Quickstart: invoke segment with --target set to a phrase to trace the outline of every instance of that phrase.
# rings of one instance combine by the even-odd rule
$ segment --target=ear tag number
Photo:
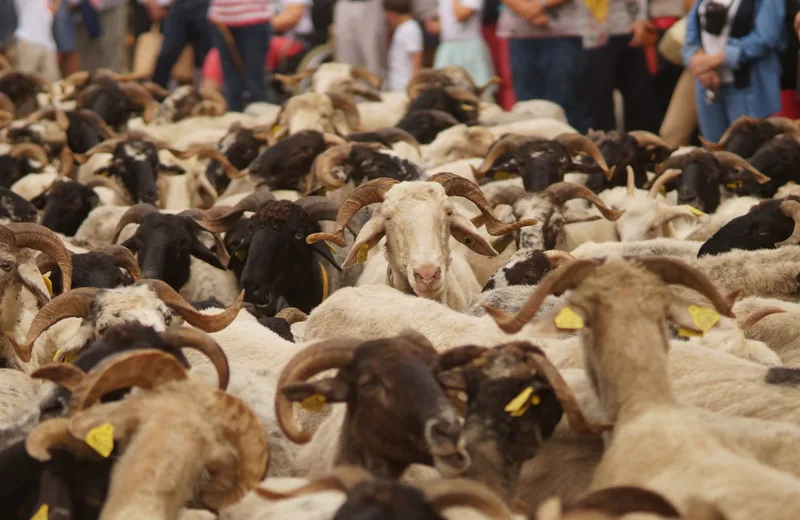
[[[93,449],[103,457],[106,458],[110,455],[114,447],[114,441],[113,437],[114,429],[113,425],[108,422],[89,431],[85,439],[86,444]]]
[[[368,257],[369,245],[368,243],[364,243],[358,250],[356,257],[356,264],[360,264],[366,262]]]
[[[575,330],[582,329],[585,325],[583,319],[574,311],[568,307],[564,307],[556,316],[554,322],[557,328],[564,330]]]
[[[301,401],[301,407],[306,410],[313,412],[321,412],[327,402],[325,396],[321,394],[315,394]]]

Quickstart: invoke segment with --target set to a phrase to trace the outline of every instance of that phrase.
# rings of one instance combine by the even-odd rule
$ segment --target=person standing
[[[702,136],[708,141],[717,142],[729,126],[740,116],[769,117],[781,110],[780,84],[781,74],[780,52],[785,42],[785,0],[697,0],[688,16],[685,41],[682,51],[683,61],[695,78],[698,120]]]
[[[75,25],[76,31],[76,48],[80,56],[82,69],[89,71],[93,71],[100,68],[107,68],[117,73],[123,73],[127,66],[127,59],[125,43],[127,32],[127,0],[68,0],[73,4],[90,4],[86,6],[81,6],[81,21]],[[97,19],[91,21],[91,26],[84,17],[87,11],[93,9],[97,10]]]
[[[544,99],[559,104],[565,111],[570,125],[585,134],[589,127],[589,116],[582,91],[584,63],[579,23],[583,7],[578,0],[503,0],[504,8],[499,16],[497,33],[499,37],[508,39],[508,44],[514,94],[517,100]]]
[[[17,27],[14,33],[15,45],[16,67],[22,73],[37,73],[50,82],[58,81],[61,77],[59,69],[55,42],[52,31],[53,25],[53,14],[59,7],[58,0],[14,0],[17,17]]]
[[[461,66],[469,73],[477,85],[485,85],[494,75],[490,54],[481,34],[481,26],[484,0],[440,0],[438,8],[440,31],[440,43],[436,52],[434,63],[434,68],[443,68],[449,66]]]
[[[151,20],[156,23],[161,21],[163,40],[153,73],[153,82],[166,89],[170,79],[170,74],[187,44],[193,44],[195,68],[201,70],[206,55],[211,47],[211,30],[208,20],[209,0],[139,0],[146,4]]]
[[[269,46],[271,36],[269,0],[211,0],[208,16],[214,26],[212,41],[220,56],[223,74],[224,94],[230,111],[243,111],[248,102],[264,102],[268,101],[267,88],[267,73],[264,66]]]
[[[382,78],[386,77],[387,47],[387,37],[385,16],[381,0],[338,0],[334,8],[334,41],[336,61],[352,65],[365,67],[378,77]]]
[[[388,66],[389,64],[388,76],[385,86],[387,91],[404,92],[412,76],[421,68],[423,56],[423,34],[418,22],[411,16],[411,6],[409,0],[383,0],[387,21],[393,29],[393,33],[389,53]]]

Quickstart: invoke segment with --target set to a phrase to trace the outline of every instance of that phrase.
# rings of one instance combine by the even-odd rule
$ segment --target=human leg
[[[613,37],[619,39],[620,52],[619,71],[617,78],[617,85],[623,97],[625,130],[645,130],[653,133],[657,132],[663,117],[663,112],[658,95],[658,86],[655,77],[649,72],[643,48],[630,48],[630,36]]]
[[[16,40],[14,51],[17,71],[27,74],[39,73],[39,65],[42,60],[43,51],[45,50],[36,45],[23,40]]]
[[[514,93],[517,101],[545,98],[546,91],[541,71],[536,58],[543,50],[542,40],[534,39],[525,39],[509,38],[508,43],[509,57]]]
[[[358,35],[358,20],[361,11],[360,6],[360,2],[355,2],[347,0],[336,1],[334,9],[334,34],[335,56],[337,62],[345,63],[353,65],[357,65],[366,66],[365,60],[361,51]]]
[[[363,2],[363,17],[360,30],[356,31],[359,37],[360,53],[363,57],[365,67],[379,77],[385,77],[387,72],[387,56],[388,52],[385,15],[381,0],[368,0]]]
[[[599,47],[584,50],[583,55],[585,59],[585,71],[582,83],[586,85],[586,94],[591,128],[595,130],[610,131],[616,127],[616,120],[614,110],[613,92],[617,83],[617,68],[620,51],[618,41],[612,36],[605,44]]]
[[[219,55],[222,71],[222,76],[225,96],[229,111],[241,112],[243,108],[244,79],[236,66],[232,55],[225,40],[217,27],[213,27],[212,40]]]
[[[698,122],[701,135],[707,140],[713,142],[718,142],[730,124],[732,120],[729,119],[724,90],[724,86],[720,90],[715,103],[708,104],[705,100],[704,88],[695,79],[695,100],[697,111]]]
[[[250,25],[234,28],[231,31],[245,67],[245,87],[249,95],[249,102],[264,102],[268,101],[266,84],[267,80],[267,73],[265,69],[265,64],[271,33],[271,26],[267,23]]]
[[[55,50],[45,49],[45,52],[41,55],[40,70],[40,74],[48,81],[52,83],[61,79],[61,75],[59,67],[57,52]]]
[[[103,65],[118,73],[122,73],[126,67],[125,47],[124,43],[127,32],[127,4],[123,4],[118,6],[107,9],[101,12],[102,34],[98,45],[101,49]]]
[[[162,43],[156,62],[152,78],[154,83],[166,89],[170,79],[170,74],[182,51],[188,42],[188,28],[191,11],[185,7],[186,1],[176,3],[168,12],[162,23],[161,31],[163,36]]]
[[[194,47],[194,58],[196,68],[202,68],[205,57],[212,47],[211,36],[211,29],[207,17],[209,4],[209,0],[199,0],[193,3],[193,7],[189,24],[189,38]]]
[[[548,39],[543,41],[543,49],[539,57],[541,74],[545,89],[543,98],[558,104],[564,109],[570,125],[583,134],[588,131],[590,123],[589,106],[584,90],[585,57],[580,38],[570,37]]]

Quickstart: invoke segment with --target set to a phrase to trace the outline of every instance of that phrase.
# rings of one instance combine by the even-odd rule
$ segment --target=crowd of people
[[[186,45],[192,44],[197,83],[222,89],[231,110],[243,110],[248,102],[269,101],[268,72],[295,67],[304,52],[332,40],[336,61],[362,66],[385,80],[385,89],[403,91],[410,77],[422,67],[463,66],[480,85],[499,74],[501,83],[486,92],[508,109],[515,100],[546,99],[561,105],[577,131],[610,130],[617,126],[613,93],[618,90],[623,100],[624,128],[659,132],[674,147],[691,141],[696,124],[702,137],[716,142],[731,122],[743,114],[763,118],[777,114],[800,119],[796,90],[800,0],[83,0],[0,0],[0,43],[22,71],[37,72],[51,82],[74,72],[104,67],[121,73],[128,65],[127,49],[138,35],[157,27],[163,37],[152,73],[154,82],[168,89],[174,66]],[[658,51],[659,41],[679,24],[686,25],[679,58],[671,60]]]

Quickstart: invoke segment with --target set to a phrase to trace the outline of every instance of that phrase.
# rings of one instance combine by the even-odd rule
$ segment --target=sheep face
[[[139,110],[114,80],[104,79],[98,83],[99,87],[88,99],[83,106],[99,115],[107,124],[113,128],[118,128],[124,126],[127,122],[131,114]]]
[[[17,194],[4,187],[0,187],[0,218],[7,219],[13,222],[36,222],[38,215],[36,208],[33,204]]]
[[[230,269],[241,273],[241,285],[245,292],[245,301],[253,303],[261,313],[269,315],[276,312],[279,299],[283,297],[290,305],[307,312],[322,300],[322,282],[318,264],[314,252],[332,262],[331,253],[324,244],[309,245],[305,241],[307,236],[320,230],[319,225],[311,220],[304,209],[288,201],[269,201],[251,218],[246,230],[239,242],[231,250]]]
[[[110,327],[130,322],[137,322],[143,326],[150,327],[160,333],[172,324],[172,314],[170,308],[147,286],[135,286],[125,288],[109,289],[100,292],[94,300],[89,314],[86,319],[96,334],[92,339],[102,336]]]
[[[43,165],[36,163],[27,157],[13,157],[9,155],[0,155],[0,187],[9,188],[16,182],[25,176],[31,173],[40,172]]]
[[[738,195],[753,195],[766,198],[773,197],[779,188],[790,181],[796,181],[800,180],[796,173],[797,164],[800,164],[800,143],[792,136],[779,136],[763,144],[755,153],[750,160],[750,164],[772,180],[764,184],[758,184],[755,178],[746,171],[741,170],[729,176],[728,182],[734,192]]]
[[[245,128],[237,122],[232,125],[218,143],[219,150],[236,168],[241,170],[247,168],[259,154],[259,150],[263,143],[254,138],[252,129]],[[218,161],[210,160],[206,170],[205,175],[218,193],[222,193],[230,183],[230,178],[226,175]],[[291,160],[291,156],[287,156],[283,159]]]
[[[733,219],[724,226],[703,244],[699,251],[698,256],[721,254],[736,249],[746,250],[771,249],[776,248],[776,243],[787,239],[792,235],[795,225],[795,221],[781,210],[783,200],[789,200],[800,201],[799,197],[790,197],[782,200],[767,200],[753,206],[747,214]]]
[[[726,150],[744,158],[749,158],[753,156],[762,145],[777,135],[781,131],[766,120],[750,120],[746,124],[736,125],[732,125],[730,135],[725,147]]]
[[[104,136],[91,120],[85,117],[78,111],[72,111],[67,113],[70,124],[67,130],[67,141],[68,145],[73,152],[80,154],[85,153],[93,147],[104,140]]]
[[[88,252],[90,253],[72,255],[73,269],[73,275],[72,288],[82,287],[113,288],[132,284],[133,280],[129,274],[123,272],[113,258],[101,252]],[[50,278],[54,294],[59,294],[63,292],[61,272],[57,269],[51,272]]]
[[[99,198],[93,189],[74,181],[57,181],[47,191],[34,199],[32,203],[44,211],[41,223],[53,231],[72,237],[91,211],[99,204]]]
[[[143,273],[144,278],[163,280],[177,291],[190,279],[190,257],[193,256],[219,269],[224,269],[216,255],[198,239],[198,227],[189,219],[182,216],[154,212],[145,217],[134,235],[122,244],[136,254]]]
[[[409,110],[395,126],[404,130],[414,137],[421,144],[430,144],[435,140],[438,134],[446,129],[459,124],[458,120],[446,112],[439,110]]]
[[[700,152],[684,168],[682,173],[678,179],[677,189],[678,193],[678,204],[687,204],[708,213],[712,213],[719,207],[721,196],[719,187],[724,174],[723,167],[709,154]],[[753,177],[747,173],[747,177]]]
[[[633,196],[626,197],[620,207],[626,211],[616,222],[616,228],[621,242],[632,242],[664,237],[673,237],[674,233],[671,225],[673,221],[681,218],[693,220],[697,218],[687,207],[667,205],[663,200],[650,197],[647,192],[637,190]]]
[[[333,105],[327,96],[314,93],[307,93],[294,96],[288,100],[279,120],[280,131],[288,130],[288,134],[294,134],[303,130],[314,130],[322,133],[325,132],[336,133],[336,122],[334,117],[335,111]],[[349,133],[347,128],[341,128],[343,135]]]
[[[273,190],[287,189],[296,190],[302,182],[306,175],[310,171],[315,158],[326,149],[326,144],[323,136],[320,132],[311,130],[304,130],[282,139],[259,155],[257,146],[255,150],[257,157],[251,160],[249,170],[251,175],[259,179],[263,179],[268,187]]]
[[[471,100],[458,99],[450,94],[443,88],[434,87],[424,91],[415,99],[409,104],[408,113],[420,110],[440,110],[451,115],[459,122],[470,126],[478,124],[478,104]]]
[[[668,158],[671,150],[659,146],[653,147],[641,146],[635,138],[628,134],[615,131],[605,132],[589,132],[588,137],[595,141],[609,167],[616,167],[615,172],[610,181],[598,176],[593,176],[588,179],[586,185],[596,193],[615,187],[626,185],[626,170],[629,165],[633,168],[636,187],[643,187],[647,181],[647,171]]]
[[[160,167],[160,163],[156,147],[153,143],[147,141],[131,140],[118,143],[114,150],[112,162],[108,171],[113,175],[119,176],[134,202],[141,202],[158,205],[158,199],[157,177]]]
[[[549,260],[543,251],[527,248],[522,248],[517,251],[502,268],[499,269],[488,281],[482,290],[483,293],[497,288],[515,285],[537,285],[543,276],[550,271],[552,267]]]

